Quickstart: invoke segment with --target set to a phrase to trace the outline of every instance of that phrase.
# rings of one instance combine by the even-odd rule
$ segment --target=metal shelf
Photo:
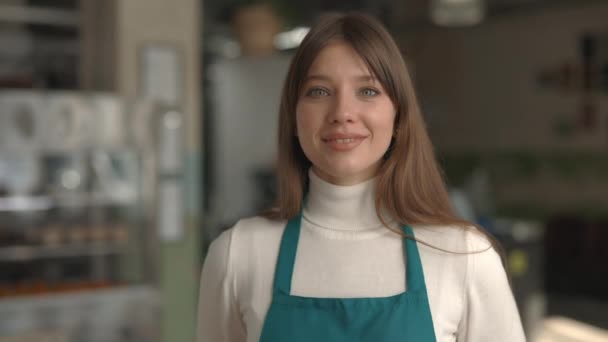
[[[12,196],[10,197],[0,197],[0,211],[42,211],[50,209],[52,207],[52,203],[51,199],[47,196]]]
[[[125,252],[127,243],[90,243],[88,244],[68,245],[46,246],[22,246],[0,247],[0,261],[26,261],[38,259],[63,258],[67,257],[92,256],[119,254]]]
[[[75,27],[79,27],[80,14],[74,10],[57,9],[40,7],[28,6],[0,5],[0,22],[11,22],[33,24],[40,24],[56,26]]]
[[[90,206],[113,205],[130,205],[138,203],[136,194],[126,194],[119,196],[111,197],[101,193],[74,193],[74,194],[58,196],[20,196],[0,197],[0,212],[5,211],[41,211],[48,210],[55,207],[77,207]]]

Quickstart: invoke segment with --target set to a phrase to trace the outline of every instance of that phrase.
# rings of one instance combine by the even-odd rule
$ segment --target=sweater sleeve
[[[467,282],[465,289],[465,308],[459,327],[457,342],[484,342],[488,341],[499,342],[526,342],[518,310],[504,269],[499,254],[492,248],[482,252],[469,254]],[[488,246],[488,242],[484,240],[483,244],[473,244],[472,251],[484,250],[483,245]]]
[[[243,342],[247,338],[234,293],[235,282],[233,254],[231,249],[233,229],[224,232],[211,244],[203,266],[200,284],[198,312],[197,342]]]

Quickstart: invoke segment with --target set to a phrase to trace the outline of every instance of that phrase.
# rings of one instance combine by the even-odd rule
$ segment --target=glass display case
[[[157,260],[159,256],[158,226],[159,181],[163,176],[162,163],[180,165],[175,159],[181,152],[178,142],[179,115],[150,101],[126,101],[110,94],[61,92],[1,91],[0,99],[0,339],[11,336],[40,341],[158,341],[161,309],[158,287]],[[166,144],[167,137],[174,142]],[[179,216],[174,209],[172,216]]]

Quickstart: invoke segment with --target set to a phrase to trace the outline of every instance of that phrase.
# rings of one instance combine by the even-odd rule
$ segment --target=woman
[[[410,77],[398,48],[381,24],[364,14],[327,16],[313,27],[296,52],[286,79],[280,107],[278,169],[278,199],[276,208],[262,216],[241,220],[212,243],[202,271],[199,311],[199,342],[360,341],[458,341],[463,342],[524,341],[520,320],[501,260],[485,233],[454,215],[417,102]]]

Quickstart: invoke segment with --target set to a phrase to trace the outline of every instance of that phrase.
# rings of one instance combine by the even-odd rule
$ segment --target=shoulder
[[[252,242],[256,242],[280,239],[286,223],[286,221],[280,220],[273,220],[260,216],[253,216],[255,217],[250,217],[239,220],[233,227],[227,230],[231,232],[233,240],[238,243],[246,243],[251,244]]]
[[[256,284],[264,284],[263,279],[271,279],[273,274],[283,229],[285,225],[285,221],[274,221],[259,216],[239,220],[235,225],[221,233],[210,245],[203,267],[203,276],[211,281],[223,281],[233,288],[236,298],[251,295],[251,291],[256,291],[252,286]]]
[[[492,242],[491,237],[474,226],[461,227],[457,226],[419,226],[413,228],[417,240],[421,257],[427,268],[425,272],[438,279],[448,279],[454,284],[460,284],[461,290],[467,292],[477,288],[474,292],[483,292],[488,288],[501,288],[500,284],[506,281],[506,273],[499,253]]]
[[[420,253],[422,258],[430,267],[446,273],[442,276],[448,276],[448,274],[464,286],[468,287],[479,282],[485,282],[488,277],[504,277],[505,271],[501,258],[492,241],[490,235],[481,231],[475,226],[462,227],[458,226],[424,226],[422,227],[414,227],[414,233],[417,239]]]
[[[214,249],[228,250],[230,249],[243,250],[244,247],[253,243],[266,240],[280,239],[286,222],[271,220],[261,216],[256,216],[241,219],[230,228],[222,232],[211,244],[210,251]]]
[[[272,257],[272,252],[278,249],[286,221],[275,221],[259,216],[240,219],[235,225],[221,233],[210,245],[207,258],[211,258],[225,264],[228,270],[236,271],[251,262],[255,262],[268,257]]]
[[[468,226],[444,225],[418,225],[413,227],[414,233],[417,239],[422,242],[431,245],[432,247],[427,246],[423,247],[424,249],[435,247],[437,252],[440,253],[442,249],[453,253],[452,254],[470,253],[470,255],[487,252],[494,250],[493,245],[488,234],[482,231],[478,228],[472,225]]]

